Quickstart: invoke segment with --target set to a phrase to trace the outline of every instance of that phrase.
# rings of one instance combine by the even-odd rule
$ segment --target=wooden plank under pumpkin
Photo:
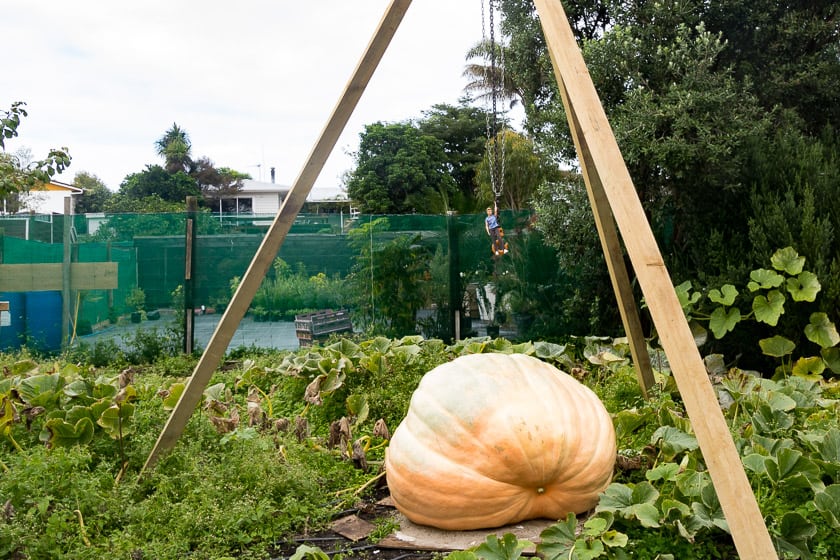
[[[565,89],[568,97],[568,112],[581,139],[582,157],[597,173],[632,262],[681,394],[740,557],[746,560],[764,560],[776,557],[776,553],[727,425],[651,230],[608,121],[578,47],[560,0],[534,0],[545,35],[558,83]]]

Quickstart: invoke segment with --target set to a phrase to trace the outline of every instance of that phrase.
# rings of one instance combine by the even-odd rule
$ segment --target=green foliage
[[[715,338],[720,339],[730,333],[743,321],[752,320],[775,328],[786,313],[785,305],[789,302],[800,303],[813,303],[822,287],[815,274],[804,269],[805,259],[789,246],[775,252],[771,258],[772,269],[759,269],[751,271],[745,292],[730,284],[709,290],[706,297],[702,291],[694,290],[689,280],[676,287],[677,296],[689,320],[694,323],[694,329],[703,340],[706,333],[698,321],[706,321]],[[780,334],[758,340],[757,343],[764,355],[782,360],[776,374],[819,378],[827,371],[840,375],[836,358],[840,337],[834,324],[824,312],[812,312],[808,318],[808,324],[792,339]],[[814,350],[808,349],[805,339],[819,348],[820,355],[807,355]],[[791,320],[783,334],[788,335],[795,327]],[[749,307],[749,311],[742,311],[739,305]],[[798,348],[800,356],[793,355]],[[793,321],[801,316],[794,314]]]
[[[544,180],[551,165],[541,160],[533,142],[525,136],[510,130],[501,131],[496,141],[505,146],[501,149],[504,159],[500,207],[516,210],[528,208],[535,190]],[[490,179],[491,171],[489,148],[477,169],[476,178],[479,201],[492,205],[495,199]]]
[[[436,104],[430,109],[423,112],[423,118],[417,121],[417,126],[422,133],[433,136],[442,142],[448,171],[455,182],[458,192],[452,196],[449,207],[463,214],[482,210],[475,199],[475,184],[477,167],[483,158],[485,151],[487,115],[480,109],[462,104],[456,106],[445,104]]]
[[[197,196],[201,195],[195,180],[182,171],[171,173],[157,165],[147,165],[144,171],[126,176],[120,186],[119,193],[129,199],[141,200],[155,195],[166,202],[183,204],[187,196]]]
[[[388,214],[419,213],[440,213],[448,209],[450,199],[458,192],[455,183],[449,173],[448,162],[444,150],[444,143],[439,139],[422,132],[412,123],[385,124],[375,123],[365,127],[356,156],[356,169],[352,172],[347,184],[347,195],[359,204],[360,210],[365,213]]]
[[[84,171],[76,174],[72,185],[85,190],[83,196],[77,197],[75,201],[74,212],[80,214],[99,212],[104,212],[106,204],[113,194],[102,181],[100,178],[93,174]]]
[[[344,293],[345,282],[339,278],[328,278],[323,272],[310,277],[301,263],[297,271],[292,271],[290,266],[278,257],[273,264],[274,278],[267,277],[256,292],[251,304],[251,311],[256,321],[293,320],[295,315],[305,312],[331,308],[336,309],[343,308],[349,303]]]
[[[62,173],[71,163],[71,158],[66,147],[59,149],[51,149],[45,159],[31,162],[23,162],[20,158],[6,153],[6,140],[17,137],[22,118],[29,116],[24,106],[26,102],[18,101],[12,103],[10,109],[0,114],[0,197],[5,198],[9,195],[26,192],[36,188],[41,184],[49,182],[54,175]]]
[[[105,556],[265,558],[277,541],[326,527],[334,513],[347,507],[369,489],[393,428],[404,418],[411,394],[426,371],[459,355],[480,352],[525,352],[569,371],[595,390],[614,417],[620,455],[615,476],[592,515],[565,518],[543,531],[535,551],[546,559],[655,558],[733,559],[737,556],[705,462],[661,351],[651,349],[657,383],[643,400],[630,364],[626,340],[603,337],[572,338],[566,345],[544,342],[516,344],[503,340],[471,339],[451,345],[414,336],[401,339],[374,338],[357,343],[346,338],[321,347],[249,356],[215,371],[178,445],[142,480],[135,477],[181,391],[195,358],[183,357],[160,360],[140,373],[56,363],[40,365],[25,356],[13,361],[0,354],[0,363],[8,373],[0,382],[0,432],[4,441],[0,497],[9,503],[0,541],[0,555],[45,558],[96,558]],[[836,386],[796,376],[768,379],[725,367],[711,377],[757,500],[781,558],[836,559],[840,478],[840,429]],[[519,559],[532,544],[506,534],[490,536],[471,550],[452,553],[449,559]],[[298,558],[321,558],[324,552],[314,547],[299,547]],[[720,290],[719,300],[729,301],[728,290]]]
[[[416,313],[426,300],[421,280],[426,277],[428,258],[428,249],[420,244],[420,235],[388,234],[389,220],[383,217],[361,225],[349,232],[349,242],[358,253],[348,282],[355,295],[355,317],[369,334],[385,334],[389,336],[403,336],[416,334]]]

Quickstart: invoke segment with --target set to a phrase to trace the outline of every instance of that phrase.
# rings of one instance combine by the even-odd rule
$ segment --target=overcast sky
[[[143,0],[3,0],[0,22],[4,59],[0,79],[0,110],[7,111],[13,101],[26,101],[29,115],[21,124],[18,138],[6,143],[9,153],[28,146],[38,160],[51,148],[67,146],[74,161],[59,180],[70,183],[80,170],[95,174],[113,191],[127,174],[142,171],[147,164],[161,164],[153,145],[174,122],[190,134],[193,157],[208,156],[215,164],[251,174],[254,179],[270,181],[269,167],[276,167],[276,183],[293,184],[390,2],[386,0]],[[465,52],[482,38],[482,0],[419,0],[413,2],[318,181],[312,195],[337,195],[343,173],[353,166],[351,157],[364,126],[377,121],[395,122],[417,117],[436,103],[456,103],[463,94]]]

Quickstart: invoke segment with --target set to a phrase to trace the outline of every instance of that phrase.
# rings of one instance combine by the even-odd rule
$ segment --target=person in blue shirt
[[[502,239],[503,233],[498,220],[498,208],[495,203],[493,208],[487,207],[486,212],[487,216],[485,220],[485,228],[488,234],[491,238],[491,249],[494,255],[500,255],[508,252],[508,248]]]

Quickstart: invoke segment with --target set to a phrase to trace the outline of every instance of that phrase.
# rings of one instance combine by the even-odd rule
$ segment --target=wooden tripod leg
[[[171,415],[146,461],[141,474],[153,466],[163,452],[172,448],[177,441],[199,401],[208,381],[223,357],[225,351],[293,223],[368,83],[410,5],[412,0],[393,0],[387,9],[374,35],[329,120],[312,150],[308,159],[277,214],[232,299],[221,319]]]
[[[566,90],[569,115],[587,153],[583,155],[590,172],[596,172],[623,239],[667,356],[740,557],[744,560],[765,560],[778,557],[715,394],[641,204],[573,34],[561,2],[557,0],[534,0],[548,46],[558,84]]]

